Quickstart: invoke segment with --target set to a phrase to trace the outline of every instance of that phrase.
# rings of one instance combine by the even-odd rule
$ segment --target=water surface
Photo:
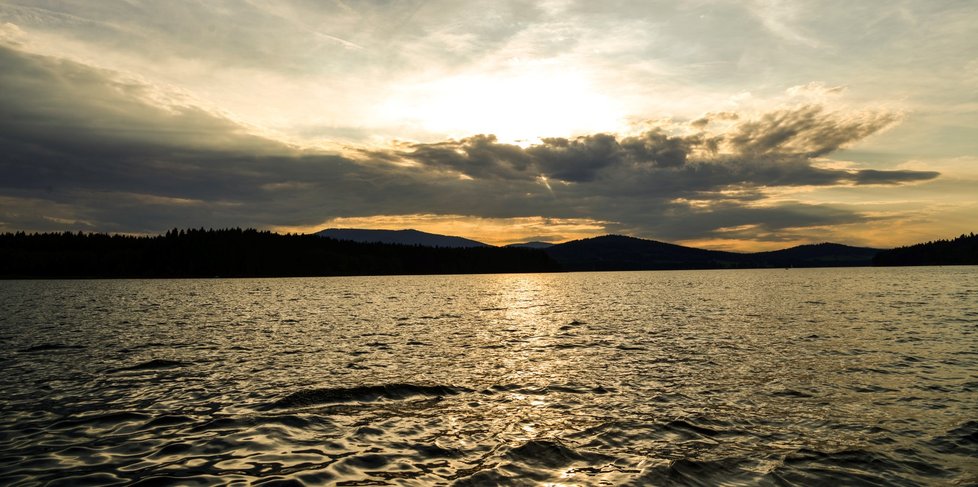
[[[542,274],[514,275],[207,280],[0,281],[0,480],[12,484],[147,483],[222,484],[233,482],[362,485],[501,484],[714,484],[809,485],[816,483],[902,485],[978,483],[978,267],[933,267]]]

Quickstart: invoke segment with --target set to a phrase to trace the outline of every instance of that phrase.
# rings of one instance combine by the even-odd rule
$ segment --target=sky
[[[226,1],[0,0],[0,231],[69,231],[158,234],[172,228],[254,228],[303,233],[330,227],[408,228],[467,237],[493,244],[533,240],[556,242],[613,233],[715,249],[757,251],[828,241],[874,247],[904,245],[978,231],[978,3],[971,1],[702,0],[684,1]]]

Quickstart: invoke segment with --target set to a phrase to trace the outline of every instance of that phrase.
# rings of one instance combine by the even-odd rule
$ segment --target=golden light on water
[[[976,310],[968,293],[978,285],[974,268],[930,268],[749,270],[258,279],[11,281],[0,289],[4,325],[15,338],[0,383],[13,396],[0,420],[0,432],[19,441],[6,446],[14,456],[39,460],[0,466],[0,477],[80,483],[93,467],[128,484],[151,478],[256,483],[272,478],[299,479],[312,484],[410,482],[426,485],[460,480],[479,485],[533,482],[541,485],[718,484],[733,477],[749,485],[787,478],[800,485],[841,468],[874,482],[972,484],[976,473],[968,439],[975,434],[971,319]],[[70,326],[44,324],[53,316],[62,316]]]

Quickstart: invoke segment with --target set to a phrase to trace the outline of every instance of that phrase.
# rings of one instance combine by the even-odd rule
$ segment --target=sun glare
[[[583,133],[622,131],[625,124],[624,110],[614,100],[597,90],[585,75],[579,71],[555,69],[558,66],[539,66],[513,72],[490,74],[468,74],[408,85],[381,106],[381,116],[393,122],[417,124],[426,131],[460,137],[476,134],[495,134],[500,140],[508,142],[531,142],[541,137],[568,136]]]

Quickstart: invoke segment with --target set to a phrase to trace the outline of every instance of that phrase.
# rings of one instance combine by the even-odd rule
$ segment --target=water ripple
[[[978,336],[975,326],[978,268],[920,268],[601,273],[592,274],[148,281],[0,281],[0,476],[4,483],[28,485],[223,485],[236,482],[260,485],[625,485],[810,484],[879,485],[972,484],[978,482]]]

